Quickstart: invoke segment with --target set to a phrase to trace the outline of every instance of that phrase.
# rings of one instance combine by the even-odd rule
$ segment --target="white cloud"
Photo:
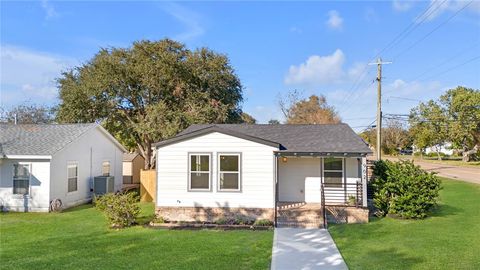
[[[364,19],[369,22],[378,22],[379,19],[377,14],[375,10],[373,8],[369,7],[365,9],[364,15]]]
[[[205,33],[205,29],[203,27],[200,23],[200,15],[194,11],[190,10],[179,4],[170,2],[171,3],[165,3],[162,6],[163,10],[164,10],[173,17],[185,26],[186,30],[172,38],[182,41],[186,41],[201,36]]]
[[[47,20],[58,16],[59,15],[52,4],[47,0],[42,0],[41,3],[42,9],[44,10],[45,14],[45,19],[47,19]]]
[[[336,10],[331,10],[330,12],[329,10],[328,17],[329,17],[326,23],[329,28],[332,29],[337,30],[341,30],[343,27],[343,19],[340,15]]]
[[[325,56],[311,55],[306,61],[297,66],[295,65],[290,66],[288,73],[283,81],[287,84],[293,84],[312,85],[325,84],[337,82],[343,78],[345,73],[342,67],[345,61],[345,54],[338,48],[333,54]]]
[[[403,12],[407,11],[411,9],[414,3],[413,1],[398,0],[394,0],[392,3],[392,6],[394,10],[399,12]]]
[[[28,101],[33,101],[39,103],[51,103],[56,101],[57,93],[57,89],[55,83],[55,79],[60,76],[62,71],[75,64],[75,60],[66,57],[53,55],[34,51],[14,46],[6,45],[1,45],[0,48],[1,55],[0,62],[2,68],[0,72],[1,84],[1,91],[0,106],[9,105],[16,105]]]
[[[301,28],[294,26],[290,27],[289,30],[290,32],[299,34],[303,32]]]

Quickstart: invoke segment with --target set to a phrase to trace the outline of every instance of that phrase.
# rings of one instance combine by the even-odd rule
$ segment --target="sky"
[[[461,85],[480,90],[480,1],[439,0],[435,1],[386,1],[364,2],[360,1],[276,2],[164,2],[148,1],[140,2],[118,1],[0,1],[0,106],[7,110],[21,104],[57,105],[59,101],[55,80],[65,71],[88,61],[102,47],[129,47],[134,41],[143,39],[156,40],[168,37],[184,43],[190,49],[206,47],[227,55],[244,88],[243,110],[264,124],[271,119],[284,120],[278,105],[278,97],[296,89],[305,97],[315,94],[325,96],[329,104],[335,107],[341,118],[358,132],[374,122],[377,102],[376,65],[368,65],[379,57],[392,63],[382,67],[382,110],[384,114],[406,114],[419,102],[437,98],[448,89]]]

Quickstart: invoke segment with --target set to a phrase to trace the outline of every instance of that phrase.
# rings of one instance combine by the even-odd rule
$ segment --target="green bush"
[[[372,185],[374,192],[374,205],[379,210],[381,215],[391,214],[406,218],[422,218],[426,217],[428,213],[437,203],[439,192],[441,188],[441,181],[436,177],[434,173],[429,173],[416,166],[410,161],[393,162],[389,161],[378,161],[374,163],[373,173],[375,176],[372,181]]]
[[[260,220],[256,220],[253,225],[256,226],[273,226],[273,222],[271,220],[265,219],[258,219]]]
[[[119,194],[109,193],[104,195],[100,197],[94,198],[95,207],[105,213],[109,221],[111,226],[117,228],[127,227],[132,225],[136,223],[136,219],[140,212],[140,208],[137,203],[138,200],[136,192],[130,192],[128,193],[117,193]]]
[[[448,156],[444,153],[442,152],[439,153],[435,152],[431,152],[425,155],[428,157],[433,157],[438,158],[438,154],[439,155],[442,157]]]

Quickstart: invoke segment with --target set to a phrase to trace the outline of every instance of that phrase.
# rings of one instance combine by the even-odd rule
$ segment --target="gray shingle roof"
[[[260,125],[256,124],[252,125],[246,124],[206,124],[204,125],[192,125],[172,139],[168,140],[167,143],[177,141],[196,133],[200,134],[202,130],[208,131],[209,129],[216,128],[264,140],[270,142],[277,142],[280,146],[280,151],[285,152],[310,152],[333,153],[371,153],[370,149],[364,141],[346,124],[297,125]]]
[[[123,161],[128,162],[129,162],[133,161],[136,157],[140,155],[139,153],[124,153],[123,156]]]
[[[0,124],[0,157],[6,155],[52,155],[66,146],[87,131],[98,126],[94,122],[92,124],[22,124],[18,125],[6,124]]]

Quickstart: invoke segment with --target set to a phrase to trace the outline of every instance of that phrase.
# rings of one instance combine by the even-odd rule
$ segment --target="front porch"
[[[276,226],[283,227],[325,228],[328,223],[363,223],[368,222],[368,213],[366,195],[367,178],[366,169],[366,157],[359,155],[315,155],[315,153],[277,153],[276,194]]]

